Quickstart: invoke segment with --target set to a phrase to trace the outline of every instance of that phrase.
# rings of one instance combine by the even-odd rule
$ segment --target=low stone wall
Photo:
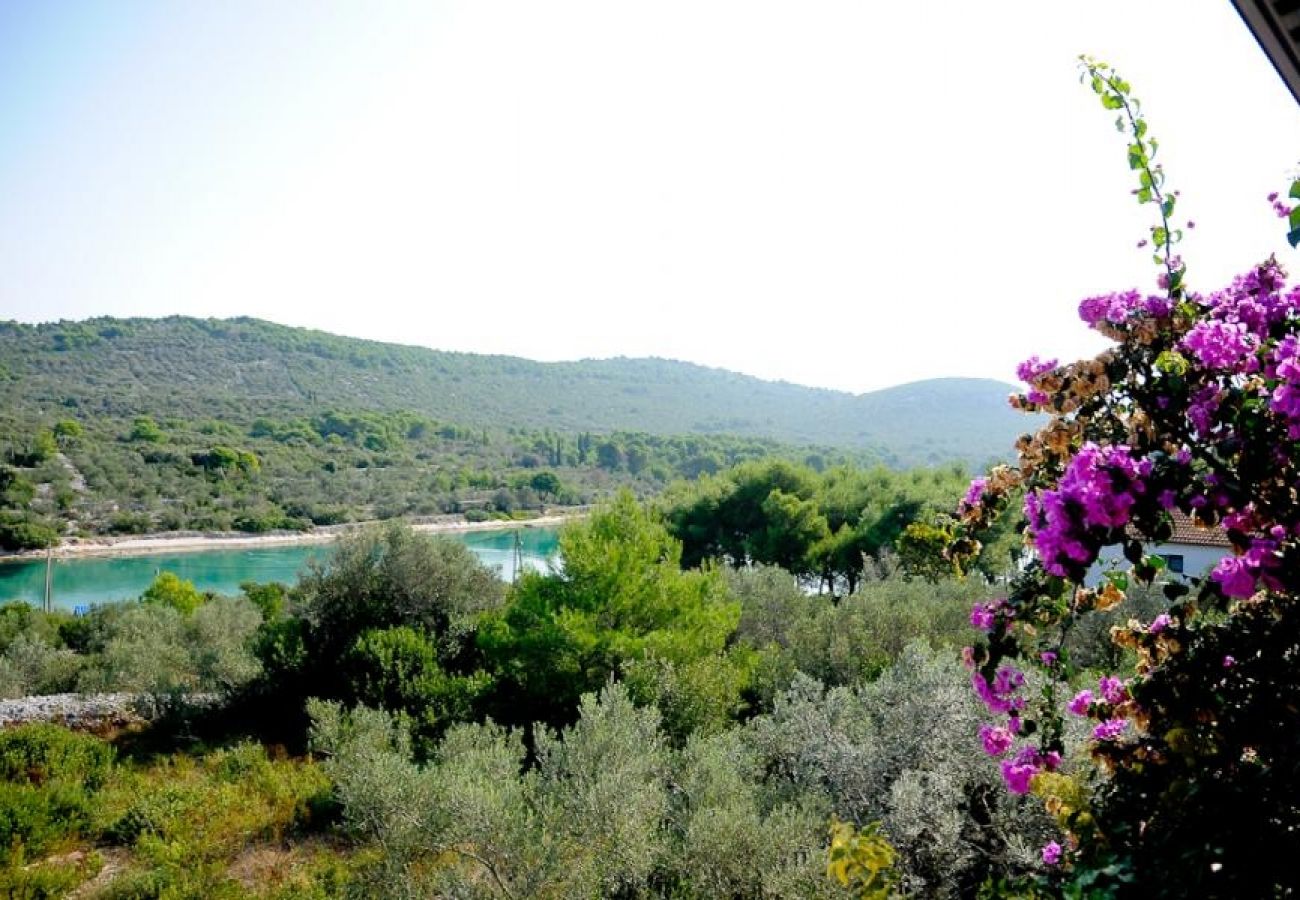
[[[86,694],[66,693],[5,700],[0,700],[0,727],[8,727],[31,722],[52,722],[66,725],[71,728],[96,729],[125,726],[149,721],[157,717],[164,705],[151,695],[132,693],[112,693]],[[182,703],[191,708],[209,707],[219,702],[218,695],[197,694],[184,697]]]

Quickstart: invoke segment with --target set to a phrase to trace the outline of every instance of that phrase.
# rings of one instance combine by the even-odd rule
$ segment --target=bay
[[[229,595],[238,594],[243,581],[295,583],[310,559],[327,559],[332,547],[326,544],[256,548],[240,548],[108,557],[75,557],[54,560],[52,575],[53,607],[65,610],[137,598],[161,572],[166,571],[193,582],[199,590]],[[557,536],[554,530],[538,528],[452,533],[447,536],[465,543],[483,563],[509,581],[514,580],[516,535],[519,541],[524,567],[543,571],[556,551]],[[44,599],[46,562],[40,559],[0,563],[0,603],[18,600],[40,607]]]

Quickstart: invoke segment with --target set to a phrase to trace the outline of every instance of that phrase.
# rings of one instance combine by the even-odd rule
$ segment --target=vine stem
[[[1129,125],[1129,130],[1135,142],[1144,149],[1142,168],[1150,182],[1151,190],[1161,217],[1164,239],[1161,243],[1169,286],[1167,289],[1171,298],[1174,296],[1175,270],[1173,265],[1172,246],[1173,230],[1168,216],[1165,211],[1165,196],[1161,189],[1156,170],[1152,168],[1149,155],[1145,153],[1143,138],[1138,129],[1137,118],[1126,93],[1119,89],[1118,76],[1113,73],[1107,74],[1096,67],[1095,63],[1089,62],[1086,66],[1089,74],[1102,80],[1118,100]]]

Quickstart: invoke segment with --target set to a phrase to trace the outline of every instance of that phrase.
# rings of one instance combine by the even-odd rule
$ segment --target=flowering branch
[[[1140,111],[1140,100],[1131,96],[1131,86],[1108,64],[1085,55],[1080,57],[1081,80],[1087,80],[1091,88],[1099,97],[1104,108],[1122,111],[1116,120],[1117,131],[1128,132],[1132,142],[1128,147],[1128,162],[1131,169],[1139,173],[1139,186],[1134,192],[1140,204],[1155,203],[1160,214],[1160,224],[1151,228],[1151,239],[1155,247],[1154,262],[1166,268],[1163,286],[1172,295],[1180,290],[1186,270],[1181,259],[1173,254],[1173,245],[1183,238],[1183,230],[1171,227],[1171,218],[1177,202],[1177,192],[1167,195],[1162,191],[1165,179],[1162,164],[1152,164],[1159,145],[1155,138],[1147,136],[1148,126]]]
[[[1084,76],[1130,138],[1129,165],[1139,176],[1138,201],[1157,204],[1161,223],[1151,228],[1161,293],[1116,292],[1082,300],[1079,317],[1115,345],[1095,358],[1068,364],[1031,357],[1016,370],[1028,390],[1011,398],[1013,407],[1051,415],[1044,428],[1017,441],[1018,465],[997,467],[973,482],[958,509],[948,553],[957,565],[980,551],[975,539],[1024,492],[1025,539],[1034,559],[1013,581],[1006,597],[975,605],[970,622],[983,636],[964,652],[974,690],[996,719],[979,732],[985,751],[998,759],[1009,791],[1041,794],[1069,833],[1069,845],[1044,848],[1043,860],[1062,869],[1091,865],[1111,878],[1123,847],[1127,867],[1159,839],[1182,847],[1181,822],[1204,828],[1205,815],[1224,819],[1222,805],[1198,818],[1189,797],[1209,796],[1223,785],[1260,783],[1261,773],[1284,772],[1300,746],[1300,695],[1280,708],[1273,692],[1300,680],[1300,288],[1287,288],[1285,272],[1272,257],[1209,295],[1186,290],[1183,262],[1173,251],[1183,232],[1170,226],[1177,193],[1169,194],[1137,100],[1111,66],[1083,57]],[[1131,619],[1110,634],[1133,662],[1132,673],[1104,675],[1085,687],[1068,638],[1083,618],[1121,606],[1134,583],[1153,585],[1159,575],[1168,605],[1147,623]],[[1184,521],[1224,535],[1231,546],[1206,577],[1173,576],[1149,545],[1167,542]],[[1094,804],[1083,802],[1064,773],[1066,714],[1092,720],[1087,748],[1095,765]],[[1281,784],[1252,798],[1257,804],[1290,803],[1274,816],[1281,842],[1300,826],[1299,785]],[[1103,548],[1117,547],[1128,565],[1097,572]],[[1042,670],[1047,686],[1034,698],[1023,666]],[[1300,212],[1276,203],[1291,223],[1300,245]],[[1073,698],[1061,709],[1055,688],[1074,682]],[[1166,797],[1184,797],[1177,809],[1152,809]],[[1253,895],[1249,890],[1222,890],[1223,897]]]

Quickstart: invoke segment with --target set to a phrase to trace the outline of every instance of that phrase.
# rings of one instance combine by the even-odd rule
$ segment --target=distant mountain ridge
[[[858,395],[759,379],[730,371],[657,358],[620,358],[548,363],[519,358],[443,351],[350,338],[248,318],[221,320],[172,317],[161,319],[96,319],[35,325],[0,323],[0,377],[9,402],[29,411],[69,407],[115,415],[204,415],[244,422],[258,415],[301,414],[304,409],[407,410],[468,426],[551,428],[568,432],[634,430],[663,434],[726,433],[797,443],[871,450],[893,465],[930,464],[958,460],[977,465],[1009,456],[1015,436],[1033,426],[1032,420],[1009,409],[1005,399],[1012,386],[987,379],[951,378],[927,380]]]

